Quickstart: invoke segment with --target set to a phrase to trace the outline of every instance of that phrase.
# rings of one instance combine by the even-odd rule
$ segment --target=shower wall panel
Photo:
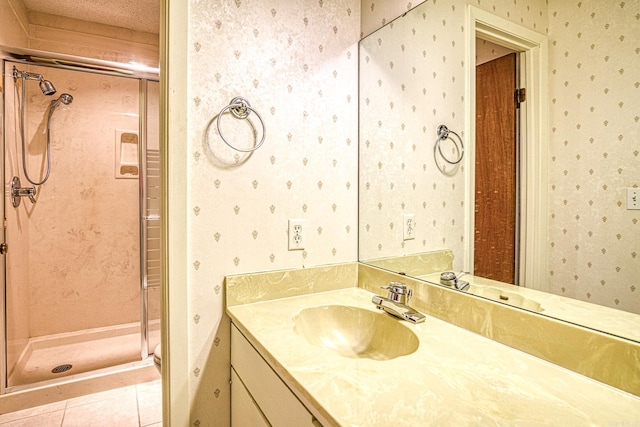
[[[58,87],[58,94],[67,92],[75,96],[72,105],[58,107],[51,121],[51,177],[39,188],[36,205],[31,206],[29,235],[30,271],[30,335],[34,337],[139,321],[139,212],[137,179],[116,179],[114,171],[116,129],[138,131],[138,80],[45,68],[33,67],[35,72],[42,73]],[[42,154],[45,147],[46,109],[50,101],[38,93],[28,98],[31,108],[28,125],[29,157],[29,171],[36,175],[42,168]]]

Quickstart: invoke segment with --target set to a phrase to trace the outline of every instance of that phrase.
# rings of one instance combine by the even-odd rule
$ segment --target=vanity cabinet
[[[293,393],[236,327],[232,323],[231,330],[231,351],[232,403],[231,418],[233,427],[257,426],[292,427],[323,427]]]
[[[269,423],[262,412],[253,399],[233,368],[231,368],[231,412],[232,426],[270,427]]]

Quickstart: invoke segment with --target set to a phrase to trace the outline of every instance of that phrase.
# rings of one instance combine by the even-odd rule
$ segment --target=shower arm
[[[25,71],[21,71],[14,67],[13,70],[13,77],[14,81],[20,78],[28,80],[36,80],[41,82],[44,81],[44,77],[40,74],[36,73],[32,73]]]

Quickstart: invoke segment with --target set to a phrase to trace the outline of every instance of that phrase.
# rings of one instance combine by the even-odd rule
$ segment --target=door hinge
[[[519,107],[521,103],[526,101],[526,88],[520,88],[515,90],[515,99],[517,106],[518,107]]]
[[[4,242],[2,243],[0,243],[0,255],[6,255],[8,252],[8,244]]]

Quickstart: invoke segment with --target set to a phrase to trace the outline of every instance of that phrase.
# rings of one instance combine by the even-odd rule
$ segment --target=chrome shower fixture
[[[52,110],[56,108],[60,103],[63,103],[64,105],[68,105],[72,103],[73,99],[73,96],[67,93],[63,93],[56,99],[52,101],[51,102],[50,106],[50,110]]]
[[[48,96],[52,95],[56,93],[56,89],[50,81],[44,79],[40,81],[39,86],[41,90],[44,95]]]
[[[73,100],[73,96],[67,93],[63,93],[56,99],[51,101],[48,114],[47,127],[47,135],[49,135],[51,120],[51,118],[55,110],[61,103],[65,105],[71,104]]]
[[[49,80],[45,80],[42,74],[26,72],[18,70],[14,65],[12,74],[15,82],[19,78],[27,80],[35,80],[39,81],[39,85],[40,89],[44,95],[49,96],[55,94],[56,90],[53,84]]]
[[[45,80],[42,74],[28,72],[19,70],[14,66],[12,71],[12,75],[15,83],[19,78],[22,79],[20,103],[20,113],[21,117],[20,124],[20,131],[22,150],[22,161],[23,171],[26,179],[35,187],[43,184],[48,180],[51,170],[50,134],[51,119],[55,109],[61,104],[68,105],[73,101],[73,96],[67,93],[64,93],[54,100],[50,102],[48,112],[46,138],[46,163],[47,163],[45,175],[40,181],[32,180],[28,173],[26,161],[25,120],[26,80],[38,80],[40,89],[44,95],[49,96],[55,94],[56,90],[54,86],[49,80]],[[35,203],[34,194],[27,194],[33,203]],[[23,196],[23,194],[16,194],[14,198]]]

